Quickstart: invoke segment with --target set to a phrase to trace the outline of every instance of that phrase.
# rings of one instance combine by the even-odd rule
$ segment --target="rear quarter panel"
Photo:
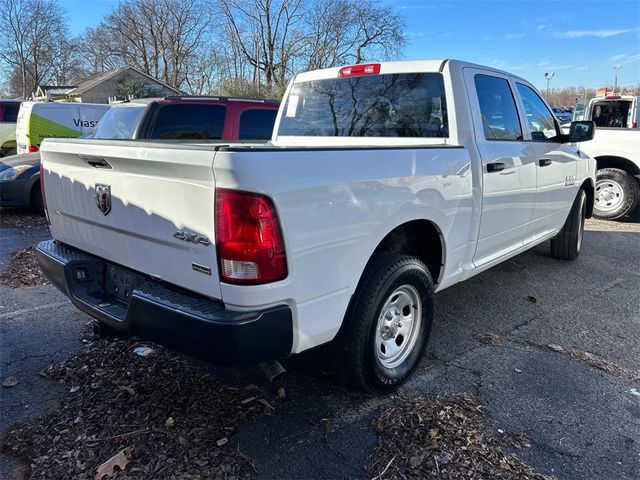
[[[350,298],[354,291],[367,262],[382,239],[397,226],[412,220],[427,219],[435,223],[447,240],[444,272],[440,279],[440,286],[461,273],[466,252],[475,239],[472,232],[472,178],[469,153],[464,148],[446,147],[383,149],[257,149],[253,151],[219,151],[214,160],[214,172],[217,187],[233,188],[263,193],[273,198],[284,232],[289,274],[284,281],[255,287],[221,284],[222,297],[229,308],[248,309],[286,301],[291,305],[297,325],[293,351],[298,352],[332,339],[339,329]]]

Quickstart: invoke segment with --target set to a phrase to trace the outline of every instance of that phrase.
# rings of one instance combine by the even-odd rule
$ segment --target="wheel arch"
[[[441,230],[435,222],[424,219],[414,219],[397,225],[388,232],[379,242],[367,261],[367,266],[375,254],[381,252],[387,252],[411,255],[424,262],[428,269],[435,285],[439,283],[444,271],[446,252],[444,236]]]
[[[597,164],[597,169],[600,170],[606,168],[614,168],[623,170],[635,176],[640,174],[640,167],[633,161],[623,157],[611,155],[604,155],[595,157]]]
[[[587,197],[586,218],[591,218],[593,214],[595,197],[595,186],[591,178],[586,178],[580,187],[580,190],[584,190]]]

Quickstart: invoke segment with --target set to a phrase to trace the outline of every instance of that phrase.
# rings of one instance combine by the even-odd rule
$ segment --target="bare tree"
[[[105,59],[120,57],[125,64],[132,65],[176,88],[180,88],[186,80],[190,63],[196,59],[207,40],[210,31],[208,10],[202,0],[123,0],[93,33],[102,36],[109,48],[99,50],[100,61],[95,57],[97,63],[104,65]]]
[[[267,89],[284,85],[293,72],[305,69],[324,68],[346,63],[359,63],[372,59],[385,59],[398,55],[406,42],[402,17],[392,7],[380,6],[368,0],[218,0],[226,20],[224,30],[237,51],[253,68],[253,81],[259,85],[260,79],[264,78]]]
[[[239,52],[254,69],[254,77],[256,81],[259,74],[263,75],[268,89],[275,84],[283,84],[289,70],[303,51],[305,38],[304,29],[305,5],[304,0],[221,0],[220,4],[227,21],[227,33],[231,34],[231,40]]]
[[[56,54],[65,44],[69,37],[63,11],[56,0],[0,0],[0,9],[3,13],[0,17],[0,29],[3,33],[0,45],[0,59],[7,69],[17,73],[18,85],[15,85],[16,75],[12,75],[14,88],[18,87],[16,93],[25,99],[34,93],[38,85],[52,79],[55,71],[55,63],[60,57]]]

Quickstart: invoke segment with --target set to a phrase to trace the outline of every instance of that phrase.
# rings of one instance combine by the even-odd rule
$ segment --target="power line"
[[[494,17],[477,22],[450,29],[440,31],[431,33],[424,34],[422,37],[426,37],[438,35],[468,29],[468,28],[492,22],[496,20],[499,20],[519,15],[523,13],[528,13],[532,11],[550,7],[551,6],[562,2],[558,1],[555,1],[550,3],[543,5],[522,10],[501,16],[497,17]]]

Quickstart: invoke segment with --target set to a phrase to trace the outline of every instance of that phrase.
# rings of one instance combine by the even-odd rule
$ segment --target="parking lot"
[[[249,475],[258,478],[362,478],[377,454],[378,438],[371,424],[382,407],[417,398],[464,393],[473,394],[488,412],[487,428],[497,435],[526,433],[526,447],[515,451],[518,457],[538,472],[565,479],[631,479],[640,477],[640,248],[640,223],[588,221],[582,254],[577,262],[561,263],[550,258],[546,243],[470,280],[437,294],[436,319],[427,356],[416,375],[395,396],[373,397],[345,390],[327,367],[322,350],[288,360],[282,398],[269,386],[257,368],[225,369],[197,364],[216,380],[234,389],[253,384],[265,390],[273,411],[239,423],[228,441],[254,465]],[[1,418],[0,429],[6,433],[18,420],[38,424],[38,418],[57,409],[73,393],[62,383],[38,375],[44,369],[90,347],[80,339],[90,318],[77,310],[59,293],[49,286],[21,288],[0,287],[1,378],[15,377],[17,385],[0,389]],[[0,263],[5,268],[12,252],[47,236],[45,227],[2,228]],[[2,457],[0,477],[9,478],[27,470],[12,458]],[[197,406],[200,423],[209,415],[207,404]],[[137,436],[132,445],[143,451],[144,437]],[[51,439],[59,438],[63,425],[50,432]],[[192,379],[176,378],[184,387]],[[179,394],[165,401],[179,403]]]

